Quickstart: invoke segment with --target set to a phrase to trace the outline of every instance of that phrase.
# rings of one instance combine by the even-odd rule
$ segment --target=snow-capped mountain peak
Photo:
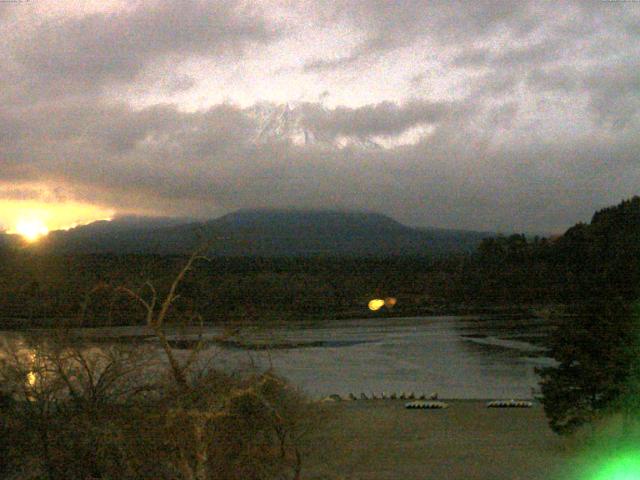
[[[255,143],[260,144],[284,141],[299,146],[315,146],[335,149],[352,148],[370,149],[381,147],[373,140],[343,135],[333,135],[321,132],[319,128],[312,126],[312,122],[305,116],[305,108],[301,105],[263,103],[253,107],[248,111],[249,116],[255,120],[256,126]],[[331,115],[329,111],[323,108],[327,115]]]

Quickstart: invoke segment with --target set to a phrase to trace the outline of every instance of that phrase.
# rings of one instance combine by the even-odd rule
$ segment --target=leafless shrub
[[[0,381],[16,401],[10,412],[16,420],[15,432],[23,432],[13,447],[26,470],[49,480],[98,478],[107,479],[133,479],[230,480],[259,479],[298,480],[301,474],[306,434],[315,424],[314,410],[302,394],[272,372],[245,376],[226,374],[199,360],[203,345],[201,327],[195,345],[182,357],[172,347],[168,324],[170,320],[202,327],[202,318],[194,312],[172,312],[178,298],[180,284],[197,260],[202,259],[201,250],[192,255],[173,280],[166,294],[160,295],[150,280],[139,291],[126,287],[113,288],[113,293],[124,293],[143,308],[147,325],[158,342],[167,362],[160,362],[155,347],[112,343],[93,346],[90,338],[67,326],[41,336],[32,336],[10,344],[1,352]],[[93,293],[109,288],[102,285],[87,294],[76,325],[84,325]]]
[[[192,386],[190,398],[180,398],[167,414],[168,438],[172,439],[173,463],[178,466],[184,479],[293,479],[300,478],[304,448],[305,434],[315,425],[313,409],[303,396],[283,380],[270,373],[246,378],[235,378],[219,372],[210,372],[203,382]]]
[[[191,349],[191,353],[185,361],[181,362],[174,353],[170,344],[166,328],[170,310],[174,304],[180,297],[177,291],[180,284],[197,260],[206,259],[202,254],[206,249],[205,245],[192,254],[186,263],[173,280],[167,294],[161,300],[156,289],[151,281],[146,281],[145,286],[149,291],[148,299],[141,293],[126,287],[118,287],[118,290],[124,292],[144,307],[145,315],[145,324],[152,330],[165,354],[169,363],[170,369],[176,383],[183,389],[188,388],[188,374],[189,370],[196,360],[202,347],[201,335],[197,344]],[[188,320],[202,326],[202,316],[193,312]]]
[[[141,384],[150,357],[143,351],[122,345],[116,345],[104,348],[95,348],[65,329],[58,331],[8,342],[1,351],[0,380],[7,393],[15,402],[11,412],[15,425],[15,432],[22,432],[13,448],[21,452],[24,464],[30,459],[36,460],[45,476],[50,479],[67,478],[84,478],[88,475],[96,476],[106,469],[105,460],[113,450],[111,443],[114,437],[109,426],[111,419],[144,392],[152,389],[153,385]]]

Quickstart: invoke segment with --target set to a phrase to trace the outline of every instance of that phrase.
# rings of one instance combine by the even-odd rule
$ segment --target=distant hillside
[[[640,293],[640,197],[635,196],[631,199],[626,200],[615,206],[602,209],[594,214],[590,224],[578,224],[568,230],[553,246],[552,255],[556,262],[564,264],[566,269],[572,272],[573,279],[585,292],[600,293],[595,290],[607,289],[628,298],[636,298]]]
[[[178,222],[167,219],[118,219],[51,234],[47,240],[30,248],[46,253],[127,253],[188,254],[202,238],[214,238],[212,261],[201,263],[181,286],[186,309],[195,305],[207,320],[249,319],[360,318],[370,313],[366,306],[371,298],[397,297],[395,309],[374,314],[413,315],[470,312],[521,312],[527,315],[596,298],[632,300],[640,299],[640,196],[596,213],[589,224],[578,224],[556,239],[529,238],[521,234],[503,236],[472,232],[409,228],[384,215],[356,212],[270,210],[244,210],[207,222]],[[166,290],[185,259],[176,257],[52,255],[36,255],[0,248],[0,273],[4,294],[0,296],[0,319],[40,319],[75,316],[84,294],[97,284],[140,286],[145,279],[151,279],[159,290]],[[110,316],[112,300],[106,290],[95,297],[93,322],[129,322],[140,313],[136,308],[123,305],[116,321]],[[450,258],[440,254],[473,251],[472,255]],[[0,240],[16,240],[15,236],[0,236]],[[396,254],[419,255],[423,258],[392,255]]]
[[[636,196],[617,205],[600,210],[594,214],[589,224],[579,223],[567,230],[562,236],[552,239],[537,239],[529,240],[523,235],[500,236],[483,240],[472,260],[465,268],[465,283],[461,291],[460,298],[493,303],[553,303],[572,304],[591,298],[605,296],[609,298],[619,297],[628,300],[640,299],[640,197]]]
[[[210,221],[178,223],[169,219],[150,219],[128,218],[105,222],[99,222],[65,231],[52,232],[46,239],[34,248],[44,253],[131,253],[182,254],[189,253],[204,241],[211,240],[211,254],[227,256],[304,256],[323,255],[327,256],[438,255],[473,251],[482,239],[492,234],[467,231],[453,231],[437,229],[416,229],[405,226],[386,216],[374,213],[312,210],[241,210]]]

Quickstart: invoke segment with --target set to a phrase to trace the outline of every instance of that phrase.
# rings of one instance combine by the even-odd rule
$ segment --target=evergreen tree
[[[557,366],[538,369],[541,380],[542,402],[552,430],[560,434],[571,433],[584,424],[592,423],[605,412],[621,411],[627,413],[633,408],[629,400],[637,397],[633,379],[637,374],[637,363],[640,358],[640,350],[638,346],[639,330],[632,307],[619,297],[609,298],[603,296],[575,307],[570,315],[564,315],[557,329],[550,339],[550,355],[558,362]]]

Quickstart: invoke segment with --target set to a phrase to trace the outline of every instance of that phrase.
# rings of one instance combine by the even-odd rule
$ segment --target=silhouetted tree
[[[583,425],[592,423],[605,413],[625,410],[624,397],[631,398],[630,388],[636,389],[632,384],[640,355],[639,341],[640,330],[633,311],[629,305],[620,298],[609,298],[601,297],[572,308],[571,314],[564,315],[556,331],[550,338],[550,355],[558,362],[557,366],[537,369],[541,379],[542,402],[552,430],[560,434],[571,433]]]

